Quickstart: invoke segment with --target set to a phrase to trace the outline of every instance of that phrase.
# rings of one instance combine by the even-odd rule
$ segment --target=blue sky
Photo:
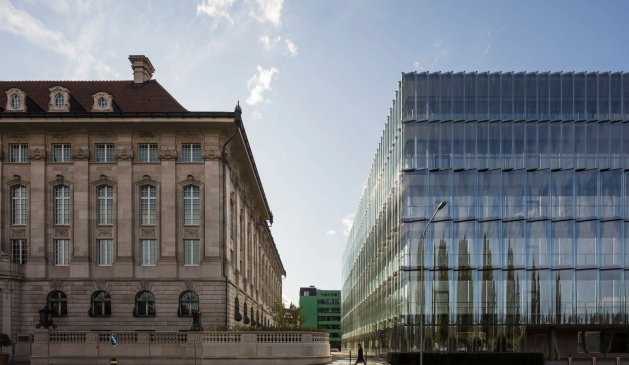
[[[190,111],[232,111],[238,99],[242,101],[244,122],[275,220],[272,230],[287,272],[283,296],[298,303],[298,287],[312,285],[325,289],[341,289],[341,257],[348,231],[402,71],[625,71],[629,33],[625,25],[629,2],[617,1],[485,1],[326,1],[240,0],[150,1],[0,0],[0,80],[132,79],[128,54],[146,54],[156,68],[155,78]]]

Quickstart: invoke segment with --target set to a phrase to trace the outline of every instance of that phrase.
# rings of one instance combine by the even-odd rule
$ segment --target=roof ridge
[[[119,82],[134,82],[134,80],[0,80],[0,82],[87,82]],[[157,81],[155,80],[148,80],[151,81]]]

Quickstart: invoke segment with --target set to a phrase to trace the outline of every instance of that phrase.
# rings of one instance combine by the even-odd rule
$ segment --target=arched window
[[[183,195],[184,225],[198,225],[200,220],[200,191],[199,187],[195,186],[188,186],[183,189]]]
[[[22,186],[17,186],[12,189],[12,225],[27,225],[27,191],[26,187]]]
[[[54,317],[63,317],[67,316],[67,298],[64,292],[60,291],[54,291],[48,294],[48,306],[52,311]]]
[[[140,188],[141,204],[141,225],[156,225],[156,188],[153,186],[144,186]]]
[[[259,326],[260,324],[260,319],[259,310],[256,310],[256,322]]]
[[[100,317],[106,317],[111,316],[111,298],[109,293],[105,291],[97,291],[92,295],[91,316]]]
[[[66,186],[60,186],[55,188],[55,225],[70,225],[70,188]]]
[[[13,94],[11,98],[11,106],[13,109],[17,109],[19,108],[21,104],[21,100],[20,95],[17,94]]]
[[[153,293],[149,291],[143,291],[136,294],[135,305],[135,316],[155,316],[155,298]]]
[[[105,108],[107,105],[107,101],[106,99],[101,97],[101,98],[98,99],[98,104],[100,108]]]
[[[57,94],[55,97],[55,106],[58,108],[63,108],[65,103],[65,100],[63,95],[61,94]]]
[[[109,186],[102,186],[97,189],[98,202],[97,203],[97,221],[99,225],[109,225],[113,224],[113,188]]]
[[[199,297],[197,293],[193,291],[186,291],[181,294],[179,301],[179,316],[192,316],[192,311],[199,310]]]
[[[235,301],[235,305],[234,303],[235,309],[234,307],[235,319],[236,321],[240,321],[242,320],[242,316],[240,313],[239,300],[236,296]]]
[[[244,311],[243,309],[244,315],[244,319],[243,323],[245,324],[249,324],[250,322],[250,318],[248,317],[248,313],[247,304],[245,301],[244,306]]]

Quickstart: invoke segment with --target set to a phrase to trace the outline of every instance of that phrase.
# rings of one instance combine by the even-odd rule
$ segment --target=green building
[[[306,322],[302,325],[305,327],[312,327],[325,328],[330,335],[330,344],[332,348],[341,348],[341,309],[340,302],[341,290],[320,290],[313,286],[304,288],[300,288],[300,299],[299,304],[302,309],[302,313],[306,316]]]

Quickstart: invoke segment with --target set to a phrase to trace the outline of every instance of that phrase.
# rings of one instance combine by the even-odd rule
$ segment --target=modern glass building
[[[424,348],[428,351],[542,351],[547,357],[590,356],[594,353],[629,353],[629,76],[618,73],[497,73],[403,73],[365,188],[343,256],[342,322],[344,348],[354,350],[359,342],[373,352],[419,351],[420,304],[424,303]],[[420,239],[427,222],[441,201],[448,202],[431,224],[424,240]]]
[[[314,286],[300,288],[300,292],[299,305],[306,319],[302,326],[307,327],[312,327],[325,328],[330,335],[330,348],[340,348],[342,335],[340,318],[341,314],[340,303],[341,290],[326,290],[318,289]]]

